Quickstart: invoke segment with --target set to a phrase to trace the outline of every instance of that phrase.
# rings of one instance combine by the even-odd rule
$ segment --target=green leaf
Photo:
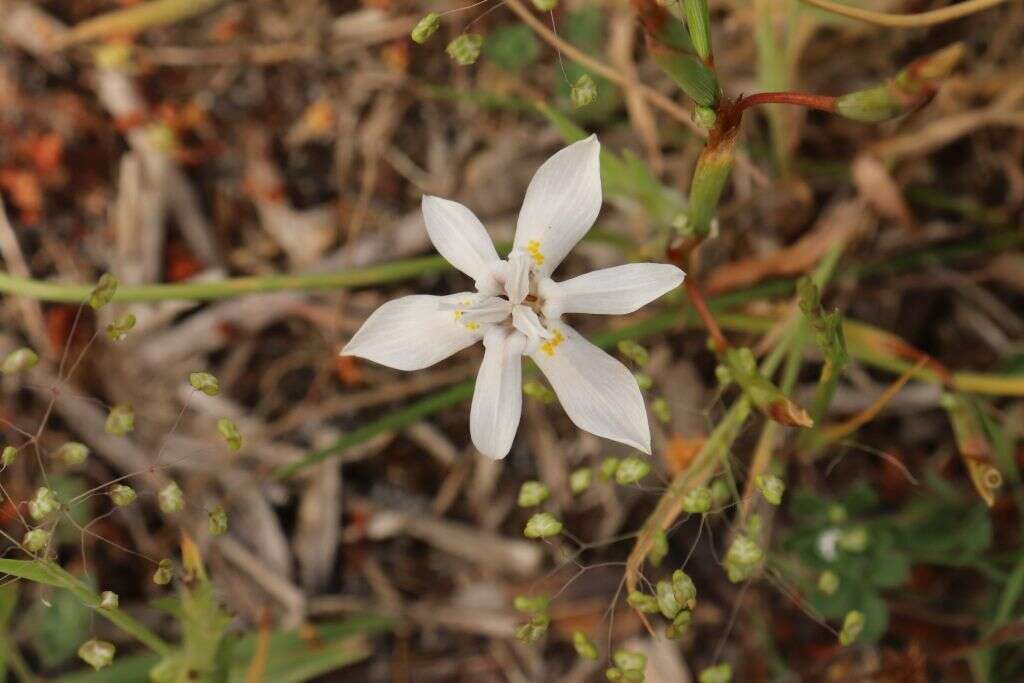
[[[63,587],[63,583],[57,579],[47,570],[42,562],[34,560],[19,560],[0,558],[0,573],[31,581],[37,583],[57,587]]]
[[[49,607],[42,601],[36,602],[30,613],[30,618],[34,623],[32,630],[32,646],[44,667],[51,668],[67,662],[74,657],[79,646],[88,638],[91,621],[91,609],[82,603],[70,591],[58,590],[48,597]]]
[[[905,555],[899,552],[890,551],[883,553],[877,553],[870,564],[868,571],[868,580],[878,588],[894,588],[904,583],[908,578],[910,571],[910,565]]]

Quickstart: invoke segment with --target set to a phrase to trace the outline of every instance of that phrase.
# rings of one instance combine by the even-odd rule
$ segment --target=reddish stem
[[[714,344],[716,353],[721,354],[729,348],[729,343],[710,311],[698,286],[694,283],[692,279],[687,278],[684,283],[685,288],[692,303],[699,316],[704,323]]]
[[[837,98],[832,96],[816,95],[804,93],[786,92],[763,92],[741,98],[734,106],[734,112],[739,113],[752,106],[766,104],[786,104],[793,105],[830,112],[835,112]]]

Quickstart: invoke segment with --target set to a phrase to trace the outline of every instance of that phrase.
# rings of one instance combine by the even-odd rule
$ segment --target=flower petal
[[[549,322],[549,329],[555,336],[544,343],[530,356],[549,381],[566,413],[577,426],[596,435],[626,444],[650,454],[650,431],[644,401],[635,379],[624,365],[588,341],[570,327],[561,322]]]
[[[471,303],[480,296],[475,293],[461,293],[443,297],[424,295],[411,295],[387,302],[379,308],[368,318],[340,353],[344,356],[358,356],[392,368],[409,371],[425,368],[446,358],[479,340],[487,329],[486,325],[461,323],[450,305],[462,301]]]
[[[544,301],[544,315],[549,318],[556,318],[564,313],[619,314],[631,313],[678,286],[684,279],[684,272],[671,264],[647,263],[639,263],[619,266],[595,271],[558,283],[549,279],[541,281],[538,292]]]
[[[558,151],[539,168],[529,185],[517,222],[514,249],[530,253],[540,277],[545,277],[551,273],[592,226],[601,208],[602,198],[600,171],[600,143],[593,135]]]
[[[423,215],[430,240],[440,254],[456,268],[475,280],[479,291],[490,294],[501,293],[501,286],[494,278],[494,269],[500,262],[496,249],[484,226],[468,208],[456,202],[432,196],[424,196],[422,202]]]
[[[527,340],[527,348],[526,353],[533,353],[543,340],[550,339],[553,335],[550,331],[544,328],[535,312],[527,306],[519,305],[512,308],[512,322],[515,329],[524,334]]]
[[[522,404],[522,354],[527,340],[521,333],[493,326],[484,337],[485,354],[478,373],[471,407],[470,430],[473,443],[482,454],[495,459],[504,458],[510,450],[520,421]]]

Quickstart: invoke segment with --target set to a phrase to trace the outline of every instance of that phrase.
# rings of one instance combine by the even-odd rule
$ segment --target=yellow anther
[[[536,240],[530,240],[526,246],[526,250],[530,255],[535,265],[539,266],[543,264],[545,260],[544,254],[540,251],[540,243]]]
[[[471,331],[475,331],[479,328],[479,324],[475,322],[470,322],[465,324],[466,328]]]
[[[455,321],[459,321],[463,315],[463,311],[459,310],[455,310],[454,313],[454,317]]]
[[[540,350],[549,356],[554,356],[556,348],[565,341],[565,338],[560,331],[555,331],[554,336],[540,345]]]

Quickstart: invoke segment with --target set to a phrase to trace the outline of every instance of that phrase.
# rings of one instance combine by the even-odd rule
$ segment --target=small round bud
[[[602,462],[600,466],[599,473],[600,478],[604,481],[609,481],[614,478],[620,464],[620,459],[613,457],[607,457]]]
[[[672,584],[668,581],[663,580],[656,583],[656,594],[659,610],[664,617],[668,619],[674,619],[682,607],[676,599]]]
[[[532,0],[533,5],[540,11],[544,12],[548,12],[554,10],[558,4],[558,0]]]
[[[570,476],[570,489],[574,495],[578,495],[589,489],[593,481],[593,470],[588,467],[582,467],[573,471]]]
[[[680,501],[681,509],[690,514],[703,514],[709,511],[712,506],[712,492],[707,486],[700,486],[685,493]]]
[[[108,590],[102,592],[99,607],[100,609],[113,610],[119,608],[119,596],[114,592]]]
[[[91,639],[80,646],[77,653],[80,658],[96,670],[99,670],[110,665],[113,661],[115,655],[116,649],[112,643],[95,639]]]
[[[38,488],[34,497],[28,504],[28,507],[31,518],[36,521],[40,521],[46,518],[55,512],[60,508],[60,504],[53,490],[45,487]]]
[[[624,671],[642,671],[646,668],[647,658],[643,653],[625,650],[617,650],[613,655],[613,661],[616,667]]]
[[[114,505],[118,507],[124,507],[133,503],[137,498],[137,492],[131,487],[126,485],[118,484],[112,487],[109,492],[109,496]]]
[[[516,595],[513,601],[513,605],[516,610],[528,614],[545,613],[549,607],[550,601],[548,597],[544,596],[534,596]]]
[[[706,668],[700,672],[698,679],[699,683],[730,683],[732,679],[732,666],[724,663]]]
[[[50,541],[52,535],[50,531],[40,528],[35,528],[28,531],[23,537],[22,544],[27,551],[31,553],[37,553],[46,548]]]
[[[158,567],[154,573],[152,579],[153,583],[160,585],[166,585],[170,583],[173,578],[173,565],[170,559],[163,559],[158,562]]]
[[[0,464],[5,468],[14,463],[18,454],[18,450],[12,446],[5,446],[2,451],[2,455],[0,455]]]
[[[622,460],[617,469],[615,475],[616,482],[621,485],[625,485],[636,484],[649,474],[651,469],[650,465],[642,459],[633,455]]]
[[[130,312],[126,312],[119,316],[106,327],[106,333],[111,340],[116,342],[121,341],[126,338],[128,333],[136,324],[136,316]]]
[[[658,530],[653,536],[651,548],[647,555],[648,562],[653,566],[658,568],[668,552],[669,548],[667,536],[663,530]]]
[[[530,621],[520,626],[515,633],[517,639],[525,644],[533,644],[540,640],[547,632],[550,622],[550,618],[545,614],[538,613],[533,616]]]
[[[118,279],[109,273],[105,273],[100,278],[97,284],[90,294],[88,301],[89,306],[98,311],[110,302],[114,295],[118,286]]]
[[[204,372],[194,372],[189,374],[189,383],[195,389],[209,396],[215,396],[219,394],[219,383],[216,377],[210,373]]]
[[[117,436],[124,436],[134,430],[134,414],[132,406],[125,404],[120,404],[113,407],[107,417],[104,428],[106,433]]]
[[[696,605],[697,589],[691,577],[680,568],[673,573],[671,584],[677,602],[684,608],[691,609]]]
[[[483,36],[478,34],[464,34],[459,36],[450,42],[446,49],[447,54],[458,64],[462,66],[468,66],[474,64],[479,57],[483,41]]]
[[[208,528],[211,535],[218,536],[222,535],[228,531],[228,516],[223,507],[219,506],[209,512],[208,519]]]
[[[667,638],[671,640],[678,639],[684,634],[692,620],[692,612],[683,608],[676,616],[671,623],[666,629],[665,633]]]
[[[423,44],[437,31],[440,26],[440,16],[436,13],[431,12],[422,17],[412,30],[410,36],[413,41],[419,44]]]
[[[87,458],[90,452],[89,448],[83,444],[78,442],[67,442],[60,447],[55,453],[55,457],[63,461],[66,465],[73,466],[83,463]]]
[[[580,75],[571,88],[570,95],[570,99],[573,107],[579,109],[592,104],[597,98],[598,93],[596,84],[590,75],[585,73]]]
[[[233,421],[228,418],[220,418],[217,423],[217,429],[220,434],[225,440],[230,450],[238,452],[242,445],[242,437],[237,427]]]
[[[648,391],[653,385],[653,380],[649,375],[637,372],[634,376],[638,386],[643,391]]]
[[[838,590],[840,583],[840,578],[836,573],[830,570],[825,570],[819,575],[817,583],[818,590],[826,596],[831,596]]]
[[[39,356],[31,349],[27,347],[21,347],[9,353],[0,366],[0,372],[8,375],[25,371],[37,365],[39,361]]]
[[[839,635],[839,641],[841,645],[848,646],[858,640],[864,628],[864,615],[858,611],[854,610],[847,613],[844,619],[843,625]]]
[[[671,419],[671,409],[667,401],[663,398],[656,398],[650,405],[651,410],[662,423],[667,424]]]
[[[631,591],[627,598],[627,603],[637,611],[643,613],[656,613],[660,610],[658,600],[655,596],[649,595],[639,591]]]
[[[646,365],[649,361],[649,353],[647,349],[632,340],[624,340],[617,343],[617,350],[624,356],[635,363],[640,366]]]
[[[771,474],[759,474],[755,479],[755,484],[762,494],[766,501],[772,505],[776,506],[780,505],[785,488],[785,484],[778,476]]]
[[[744,535],[738,535],[730,546],[725,558],[724,563],[729,580],[735,584],[749,579],[757,570],[763,558],[763,553],[754,541]]]
[[[537,481],[526,481],[521,486],[518,495],[518,505],[521,507],[531,507],[539,505],[549,498],[550,493],[548,487],[542,483]]]
[[[546,512],[542,512],[533,515],[528,521],[524,530],[524,536],[528,538],[549,538],[557,535],[563,530],[563,524],[551,514]]]
[[[582,630],[575,630],[573,633],[573,645],[579,657],[589,660],[594,661],[598,659],[598,650],[596,644]]]
[[[160,510],[166,514],[172,514],[181,511],[184,507],[184,495],[177,483],[172,481],[159,491],[158,496],[158,502]]]
[[[850,553],[862,553],[867,549],[870,539],[868,531],[865,527],[859,526],[842,533],[838,539],[838,546],[843,550]]]

